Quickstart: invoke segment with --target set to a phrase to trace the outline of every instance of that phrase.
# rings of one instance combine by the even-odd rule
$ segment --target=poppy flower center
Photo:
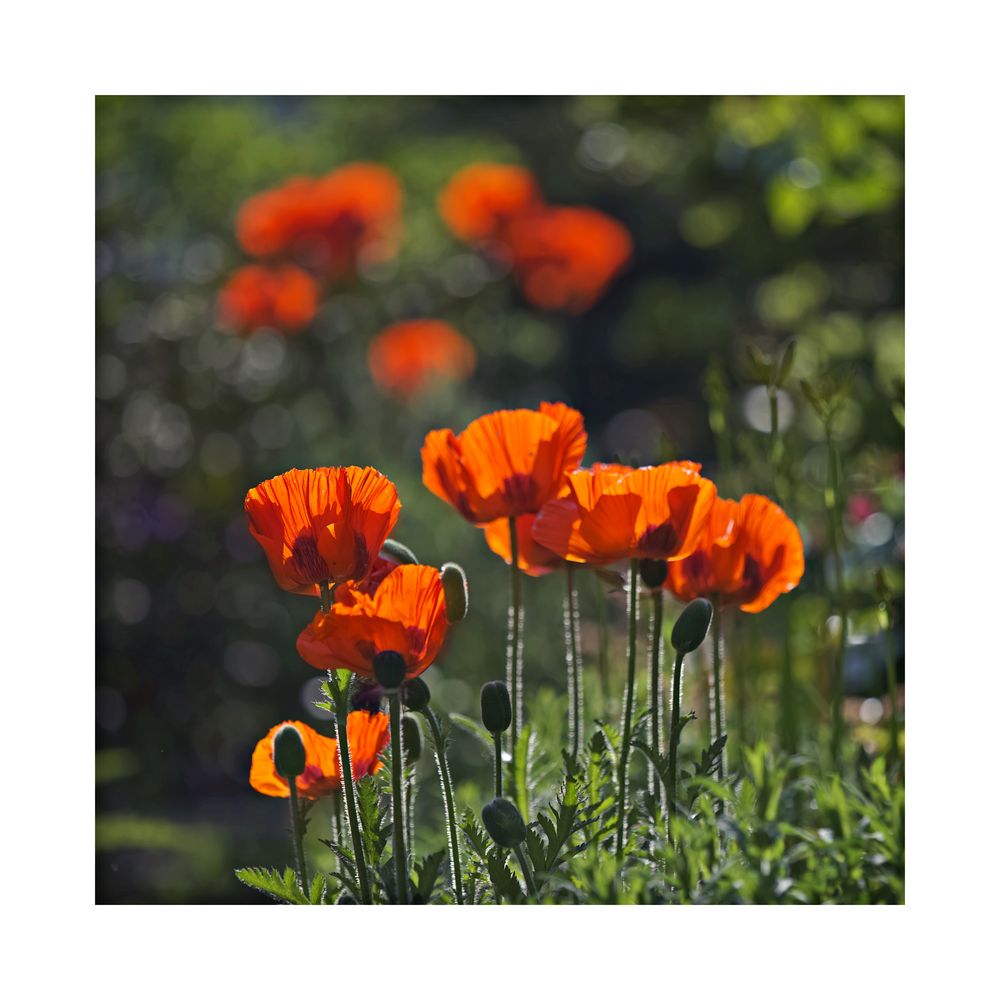
[[[638,539],[638,550],[655,552],[668,557],[678,548],[678,537],[676,531],[671,523],[665,522],[656,526],[649,525]]]
[[[310,583],[319,583],[329,578],[331,574],[326,562],[319,553],[316,538],[311,535],[300,535],[294,542],[292,548],[292,563],[300,578]]]
[[[502,496],[516,514],[529,513],[537,509],[536,497],[537,493],[537,484],[531,475],[526,473],[516,473],[503,479]]]

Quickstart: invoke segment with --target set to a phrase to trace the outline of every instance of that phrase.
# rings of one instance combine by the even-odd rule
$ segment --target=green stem
[[[595,573],[593,577],[597,591],[598,631],[598,665],[600,689],[599,694],[599,707],[598,714],[601,718],[606,708],[606,694],[608,686],[608,630],[606,598],[601,578]]]
[[[393,834],[393,854],[396,884],[396,896],[398,904],[407,904],[409,900],[409,881],[407,869],[404,806],[402,788],[402,772],[403,768],[401,730],[401,703],[399,688],[387,692],[390,711],[390,719],[392,770]]]
[[[619,860],[623,857],[626,833],[626,819],[628,772],[635,676],[637,619],[638,615],[637,585],[638,575],[638,559],[631,559],[629,591],[628,673],[619,759],[618,803],[616,849],[616,856]]]
[[[337,729],[338,747],[341,765],[341,782],[351,835],[359,891],[362,904],[370,905],[372,901],[370,882],[361,834],[356,796],[347,730],[348,703],[346,690],[338,690],[331,674],[331,689],[336,692],[337,704]]]
[[[303,843],[303,835],[301,815],[299,807],[298,792],[295,778],[286,779],[289,787],[289,802],[294,859],[302,891],[308,896],[308,882]]]
[[[897,683],[894,641],[892,626],[891,612],[888,604],[883,604],[883,630],[886,653],[886,669],[889,703],[889,717],[890,739],[888,761],[890,770],[894,769],[899,760],[899,727],[897,711]]]
[[[495,797],[503,797],[502,784],[502,760],[501,737],[500,733],[493,734],[494,748],[494,775]]]
[[[569,731],[572,755],[575,760],[579,756],[581,745],[581,737],[584,727],[584,700],[580,667],[578,634],[579,630],[573,565],[566,563],[567,594],[566,599],[566,620],[565,624],[567,649],[567,686],[569,702]]]
[[[521,575],[518,563],[518,548],[515,516],[508,520],[511,554],[510,599],[507,668],[507,681],[511,696],[513,711],[512,725],[510,731],[510,749],[513,754],[522,724],[522,697],[521,628],[522,620],[521,597]]]
[[[780,454],[780,443],[778,419],[778,405],[777,386],[768,386],[768,393],[770,408],[770,456],[772,479],[772,489],[775,501],[779,500],[779,490],[778,485]]]
[[[712,621],[713,690],[714,725],[713,740],[718,740],[723,734],[725,727],[721,623],[721,616],[717,594],[713,600],[714,610]],[[720,756],[719,773],[719,782],[723,781],[725,776],[726,753],[724,747]]]
[[[660,665],[662,641],[663,601],[663,592],[661,587],[656,587],[650,593],[652,604],[649,643],[649,696],[651,715],[652,745],[658,754],[662,752],[662,695],[660,675]],[[655,769],[650,762],[648,778],[649,790],[655,801],[660,801],[660,783]]]
[[[521,844],[517,844],[514,849],[524,876],[529,896],[533,898],[537,898],[537,888],[533,876],[532,870]]]
[[[682,672],[684,655],[678,651],[673,669],[671,719],[671,726],[669,739],[668,762],[667,810],[668,814],[668,829],[673,839],[673,826],[672,819],[676,812],[677,760],[680,735],[680,705]]]
[[[449,838],[449,846],[454,894],[457,904],[463,905],[462,875],[457,822],[452,783],[446,755],[446,749],[438,721],[432,710],[428,707],[422,710],[430,728],[435,749],[435,753],[445,806]],[[498,778],[499,782],[499,736],[496,736]]]
[[[842,556],[840,544],[840,520],[841,516],[839,456],[833,442],[831,425],[827,422],[826,435],[828,454],[828,483],[825,495],[831,544],[834,558],[836,599],[839,621],[839,632],[835,652],[833,676],[833,713],[831,739],[831,755],[834,765],[839,764],[843,735],[843,666],[847,635],[847,619]]]

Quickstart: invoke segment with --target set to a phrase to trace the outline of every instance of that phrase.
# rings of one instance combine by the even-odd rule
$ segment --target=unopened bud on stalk
[[[683,654],[690,653],[702,643],[710,627],[713,611],[711,602],[703,598],[696,598],[683,609],[674,626],[671,635],[671,644],[676,651]]]
[[[399,653],[392,650],[385,650],[377,654],[373,660],[373,668],[377,681],[385,688],[390,691],[394,691],[399,688],[405,678],[406,664],[403,658]]]
[[[440,575],[444,593],[446,616],[449,623],[454,623],[461,620],[466,616],[468,608],[468,585],[466,576],[463,569],[457,563],[447,562],[441,568]]]
[[[431,695],[428,685],[419,677],[405,681],[402,687],[402,700],[407,709],[414,712],[422,711],[430,703]]]
[[[278,774],[290,781],[304,772],[306,765],[306,752],[299,730],[293,725],[287,725],[278,730],[273,739],[273,758]]]
[[[512,706],[509,692],[506,684],[501,681],[490,681],[483,685],[481,692],[481,713],[484,726],[490,733],[497,735],[507,730],[512,722]]]
[[[381,550],[388,558],[401,564],[419,564],[419,561],[414,553],[406,546],[399,542],[392,539],[387,539],[383,544]]]
[[[482,819],[488,833],[498,845],[509,848],[514,848],[524,841],[527,833],[524,821],[518,809],[513,802],[504,798],[495,798],[482,808]]]
[[[641,580],[646,587],[651,590],[662,587],[667,577],[667,561],[652,559],[642,559],[639,563],[639,571]]]
[[[416,717],[409,715],[404,715],[401,721],[401,735],[404,761],[408,766],[416,763],[420,758],[423,745],[423,739],[421,727]]]

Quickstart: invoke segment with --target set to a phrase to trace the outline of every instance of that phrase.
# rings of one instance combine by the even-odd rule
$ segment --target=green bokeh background
[[[783,613],[774,608],[739,627],[753,639],[738,678],[746,736],[774,740],[780,634],[785,614],[792,630],[799,741],[807,746],[825,720],[828,558],[822,494],[826,467],[822,428],[797,389],[797,379],[851,371],[852,391],[837,426],[848,482],[849,713],[882,688],[870,571],[887,565],[896,591],[902,592],[903,100],[895,97],[113,98],[97,101],[97,456],[98,462],[97,899],[109,902],[258,902],[231,874],[235,865],[286,863],[285,808],[247,786],[251,748],[273,723],[292,717],[330,728],[309,714],[317,674],[295,655],[294,639],[315,609],[311,601],[278,590],[243,520],[246,489],[290,467],[370,463],[394,479],[404,506],[396,535],[429,564],[458,560],[470,575],[472,609],[427,677],[438,709],[476,716],[480,683],[503,675],[508,572],[473,528],[421,486],[419,448],[429,428],[463,426],[485,411],[560,399],[583,411],[590,436],[587,460],[700,460],[725,495],[772,490],[767,448],[767,401],[747,370],[746,344],[773,351],[796,337],[795,376],[780,401],[786,451],[780,498],[798,522],[806,544],[807,576]],[[333,291],[312,327],[292,339],[265,330],[243,340],[214,328],[214,294],[243,257],[233,237],[234,215],[245,198],[294,174],[320,174],[352,160],[377,160],[397,172],[405,193],[405,235],[399,259]],[[508,276],[452,237],[436,212],[437,195],[455,170],[478,159],[523,163],[534,171],[549,202],[598,206],[627,225],[636,246],[633,261],[595,306],[580,317],[538,312],[522,299]],[[406,407],[381,395],[368,376],[364,355],[370,338],[389,322],[421,316],[449,320],[473,342],[480,360],[468,384],[440,385]],[[527,581],[526,676],[543,744],[557,745],[563,723],[562,579]],[[595,668],[597,584],[583,580],[584,635],[591,714],[615,718],[623,655],[621,596],[611,597],[612,664],[600,682]],[[488,787],[491,767],[472,739],[459,732],[451,749],[460,802],[477,807]],[[422,761],[421,848],[443,844],[432,764]],[[863,719],[851,730],[859,753],[878,747],[885,734]],[[709,369],[718,395],[714,427],[702,384]]]

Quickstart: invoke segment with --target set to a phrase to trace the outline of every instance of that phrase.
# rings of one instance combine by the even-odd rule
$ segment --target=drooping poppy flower
[[[292,264],[281,264],[273,266],[249,265],[235,271],[219,293],[217,303],[217,318],[221,325],[245,333],[261,327],[270,327],[287,332],[297,331],[311,322],[317,311],[319,289],[315,281],[307,272]]]
[[[402,191],[396,176],[383,166],[369,163],[351,163],[319,178],[294,177],[279,187],[252,196],[241,207],[236,220],[237,239],[243,249],[253,256],[293,256],[302,263],[333,279],[347,278],[355,273],[359,260],[379,262],[391,259],[398,251],[401,222]]]
[[[585,450],[587,438],[581,413],[563,404],[542,402],[537,410],[501,410],[477,418],[458,436],[450,428],[428,432],[421,454],[423,462],[423,482],[433,493],[453,506],[470,522],[482,525],[499,519],[536,512],[549,500],[559,495],[565,484],[566,473],[578,467]]]
[[[407,664],[406,678],[413,678],[430,666],[441,649],[448,628],[443,587],[438,569],[428,566],[405,564],[392,568],[371,593],[366,586],[344,585],[337,589],[332,607],[328,613],[319,612],[297,639],[297,650],[305,661],[318,669],[349,669],[365,677],[374,677],[373,660],[379,652],[392,651],[399,653]]]
[[[439,210],[447,225],[458,238],[467,242],[501,240],[512,219],[538,210],[543,206],[542,197],[533,173],[522,167],[508,164],[476,163],[466,167],[454,175],[440,195]]]
[[[245,507],[250,532],[262,546],[276,580],[281,587],[294,593],[319,595],[319,584],[363,579],[369,573],[382,545],[395,526],[401,506],[393,482],[373,468],[350,466],[302,470],[294,469],[264,482],[247,492]]]
[[[550,501],[540,510],[532,530],[535,541],[572,562],[604,565],[630,558],[668,560],[681,559],[694,550],[716,495],[716,485],[699,475],[700,465],[689,462],[675,462],[657,466],[634,469],[617,465],[598,465],[569,474],[570,495]]]
[[[565,562],[562,557],[536,542],[532,535],[532,529],[536,518],[536,514],[523,514],[516,519],[516,529],[518,549],[518,567],[529,576],[537,577],[545,575],[564,566]],[[484,536],[490,549],[510,564],[512,557],[510,539],[509,520],[504,517],[483,526]]]
[[[722,606],[737,605],[744,611],[754,613],[764,610],[779,596],[795,588],[803,575],[804,561],[802,540],[794,523],[776,503],[761,495],[750,494],[742,497],[740,501],[716,499],[697,548],[683,560],[669,563],[667,584],[677,598],[686,602],[699,597],[714,599]]]
[[[299,731],[306,753],[306,768],[296,779],[297,793],[304,798],[314,800],[341,788],[341,773],[338,739],[323,736],[305,723],[298,721],[286,721],[271,728],[255,747],[251,760],[250,785],[264,795],[286,798],[290,796],[288,782],[275,770],[273,741],[276,733],[285,726],[292,725]],[[388,716],[380,712],[353,711],[347,717],[347,734],[351,757],[351,768],[354,781],[377,772],[383,767],[378,755],[388,746],[390,738]]]
[[[513,219],[505,234],[516,276],[528,301],[542,309],[580,313],[593,305],[632,256],[632,241],[628,231],[618,221],[598,210],[587,207],[548,207],[542,211]]]
[[[420,394],[433,376],[441,376],[451,379],[466,379],[474,370],[476,357],[473,345],[449,324],[435,320],[414,320],[395,324],[381,331],[371,342],[368,352],[368,366],[374,380],[385,391],[405,399]]]

